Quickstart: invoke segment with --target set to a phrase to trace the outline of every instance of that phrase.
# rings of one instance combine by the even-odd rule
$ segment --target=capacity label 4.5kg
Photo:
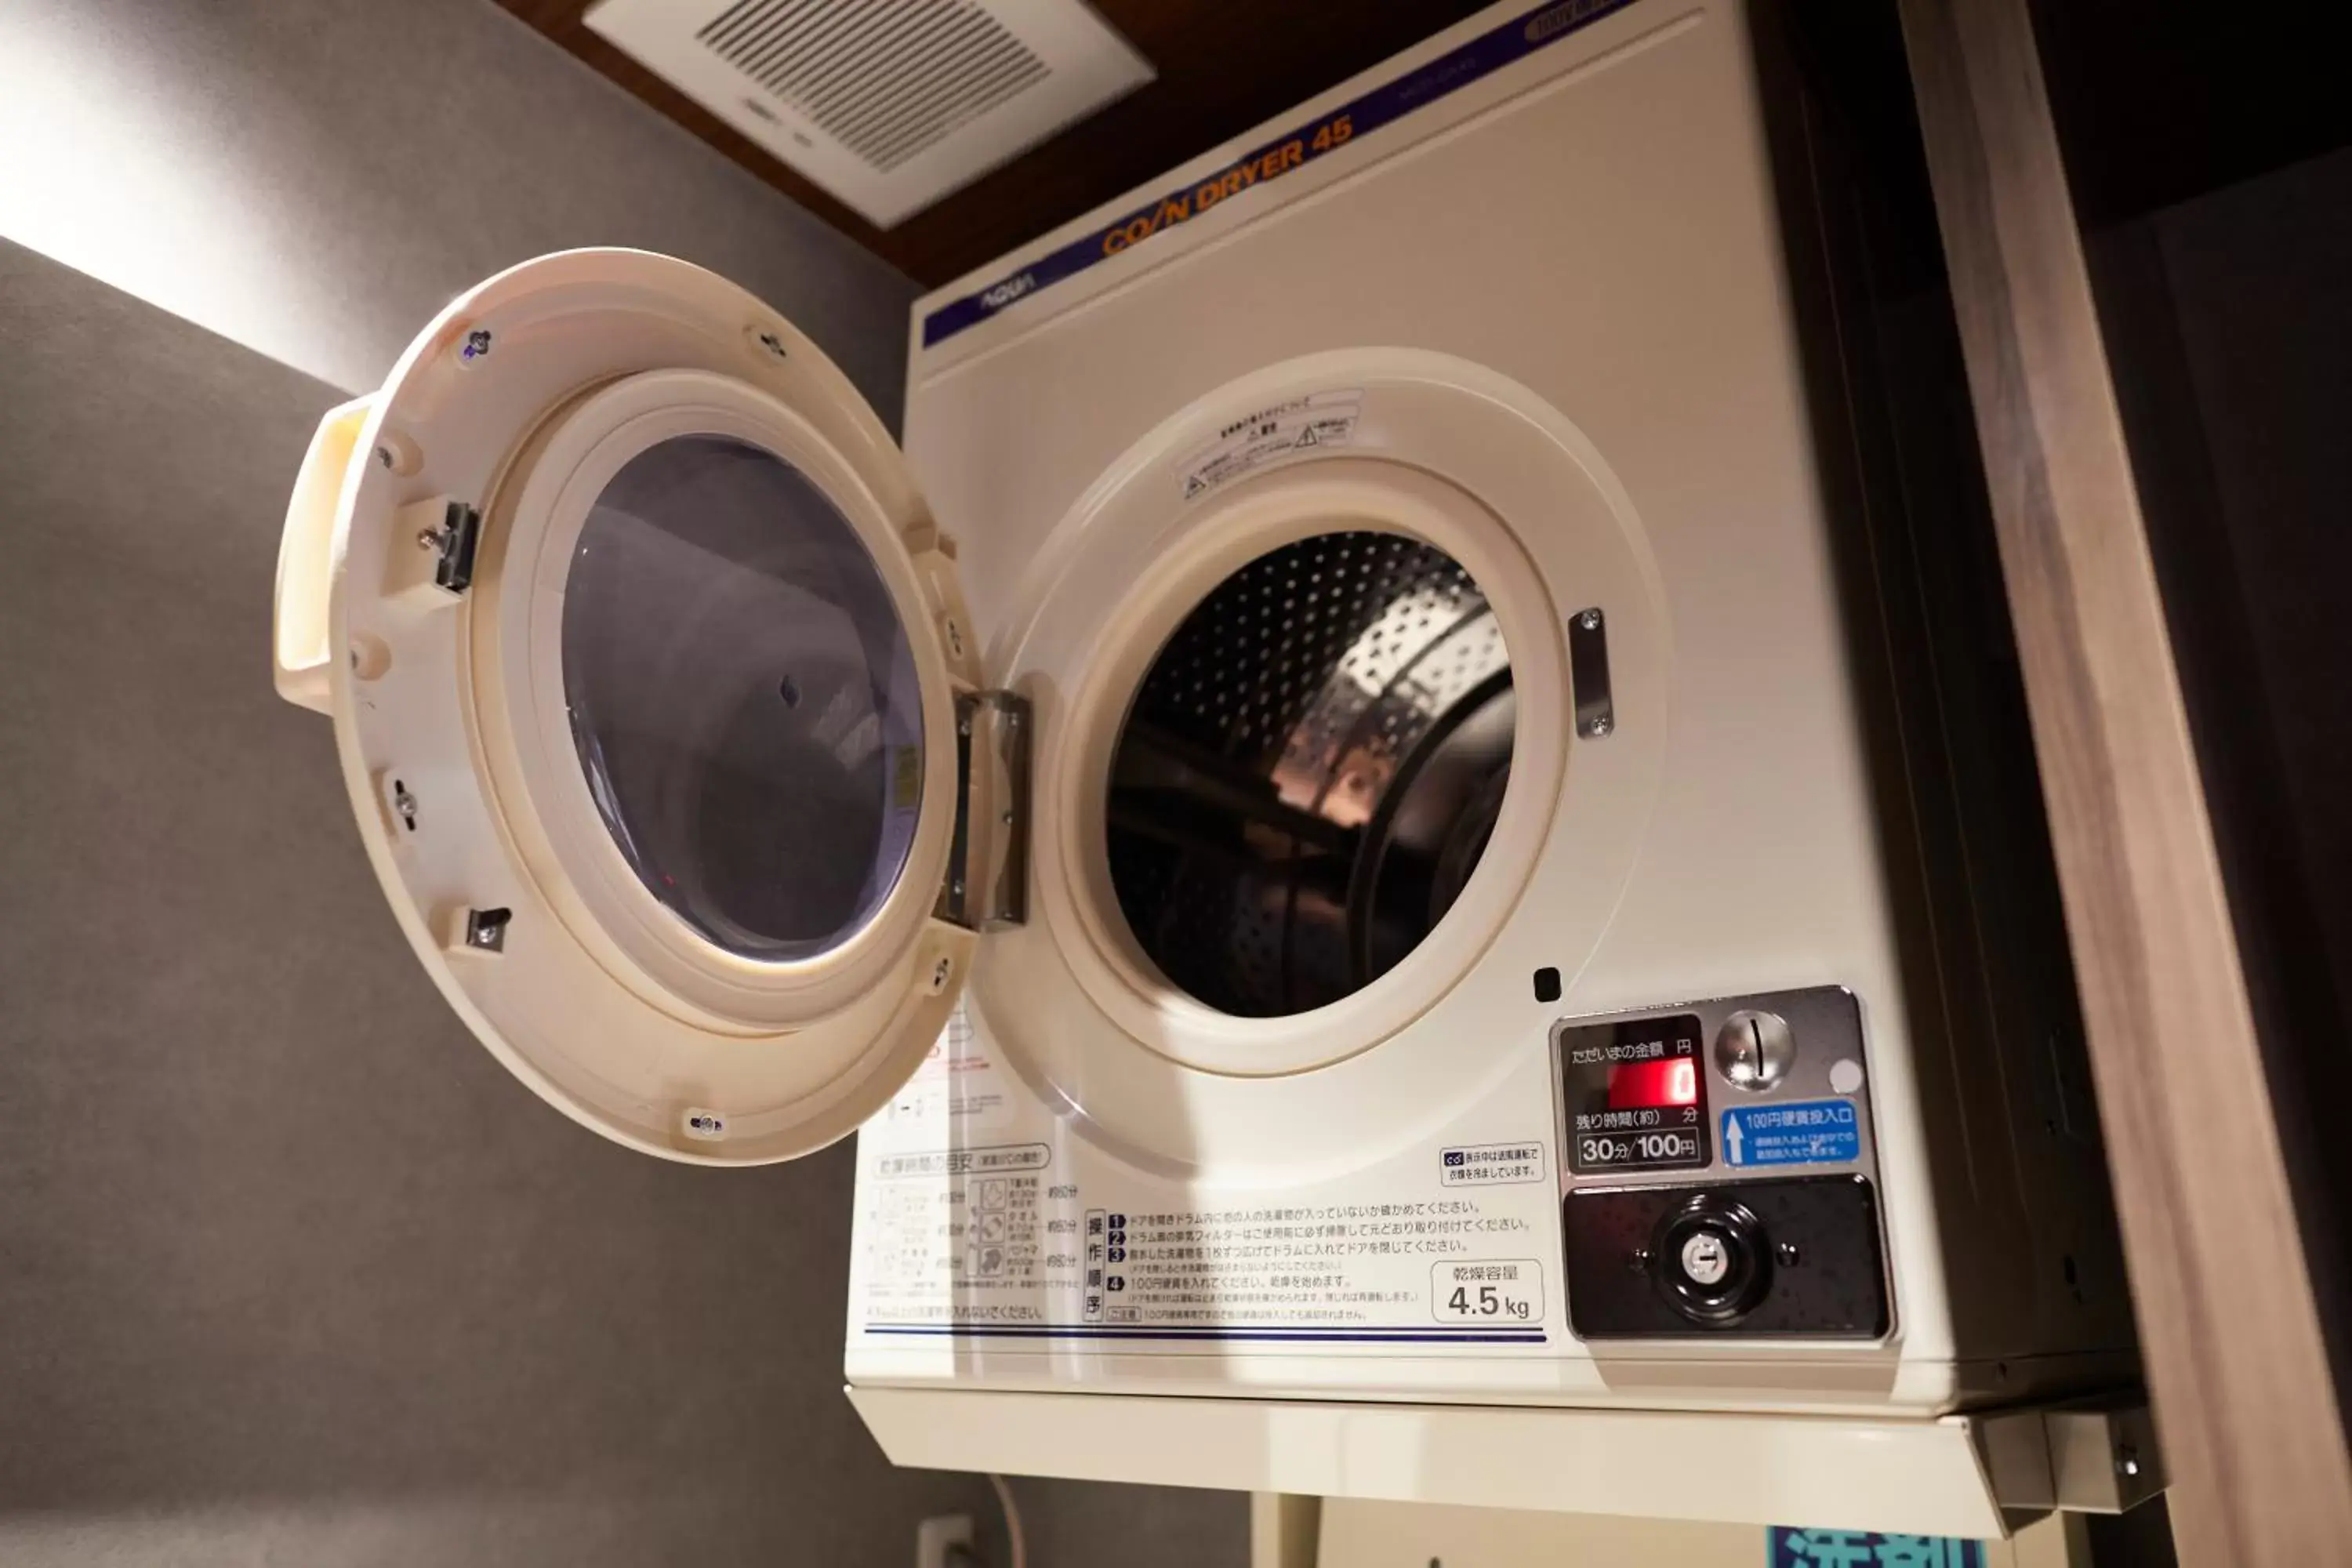
[[[1517,1324],[1540,1322],[1543,1313],[1540,1264],[1524,1259],[1442,1262],[1433,1267],[1431,1290],[1433,1314],[1438,1322],[1451,1324]]]

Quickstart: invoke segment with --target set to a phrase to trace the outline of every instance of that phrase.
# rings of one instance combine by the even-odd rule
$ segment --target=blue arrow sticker
[[[1726,1163],[1736,1167],[1853,1163],[1860,1158],[1859,1118],[1853,1101],[1841,1099],[1789,1103],[1740,1106],[1725,1110],[1721,1119],[1721,1146]]]

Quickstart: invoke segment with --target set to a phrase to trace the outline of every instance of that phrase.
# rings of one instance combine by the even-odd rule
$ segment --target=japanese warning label
[[[1242,1343],[1453,1343],[1479,1348],[1547,1343],[1545,1271],[1557,1254],[1556,1139],[1507,1124],[1490,1129],[1504,1141],[1419,1144],[1339,1181],[1264,1191],[1201,1188],[1139,1172],[1081,1137],[1038,1102],[971,1023],[959,1016],[923,1069],[861,1132],[850,1306],[855,1333],[869,1340],[952,1335]]]
[[[1320,392],[1263,408],[1229,422],[1218,434],[1217,440],[1187,458],[1181,471],[1183,498],[1190,500],[1213,488],[1280,458],[1324,448],[1346,446],[1352,440],[1360,414],[1363,395],[1360,388]]]
[[[1531,1142],[1447,1148],[1441,1151],[1442,1181],[1446,1186],[1473,1186],[1541,1182],[1545,1173],[1542,1145]]]
[[[1082,1207],[1073,1184],[1016,1171],[1002,1175],[922,1175],[877,1182],[868,1194],[862,1295],[869,1321],[899,1324],[1092,1324],[1191,1328],[1429,1325],[1433,1305],[1441,1321],[1535,1326],[1541,1322],[1540,1266],[1523,1258],[1493,1264],[1483,1259],[1528,1248],[1536,1239],[1533,1217],[1493,1211],[1475,1194],[1406,1202],[1141,1210]]]

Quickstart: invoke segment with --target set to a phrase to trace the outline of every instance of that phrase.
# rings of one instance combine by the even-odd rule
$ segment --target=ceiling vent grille
[[[604,0],[587,15],[590,26],[877,225],[887,226],[1150,78],[1150,67],[1078,0]]]
[[[985,10],[965,0],[920,0],[910,5],[843,5],[829,0],[742,0],[697,33],[705,45],[880,171],[887,172],[1046,76],[1045,62]]]

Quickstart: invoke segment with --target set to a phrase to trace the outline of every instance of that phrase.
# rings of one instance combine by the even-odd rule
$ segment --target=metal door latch
[[[435,553],[434,578],[436,586],[454,595],[461,595],[470,588],[482,521],[478,509],[456,500],[447,504],[440,526],[420,531],[416,539],[419,547]]]

